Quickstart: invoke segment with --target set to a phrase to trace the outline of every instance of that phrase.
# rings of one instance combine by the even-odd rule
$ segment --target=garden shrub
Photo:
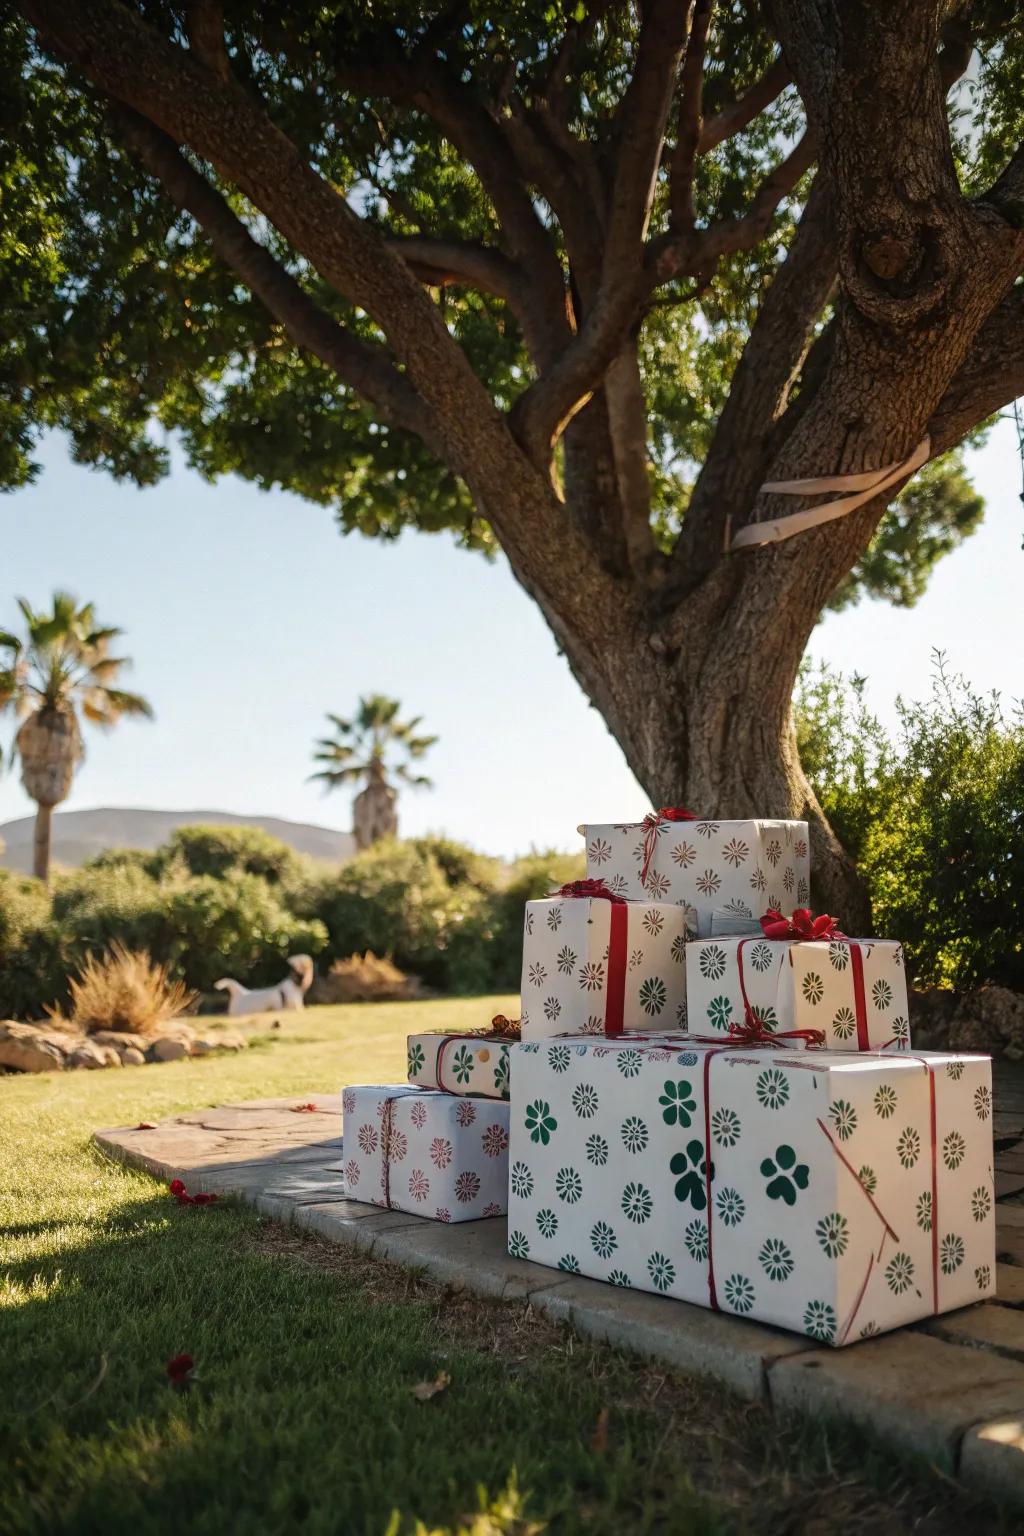
[[[132,951],[115,942],[103,957],[88,954],[77,975],[69,980],[70,1006],[67,1017],[76,1028],[86,1033],[112,1030],[144,1035],[157,1034],[162,1026],[184,1013],[196,998],[182,982],[171,977],[168,967],[157,964],[143,951]]]
[[[219,878],[241,873],[259,876],[274,885],[291,883],[298,879],[305,867],[305,860],[286,843],[257,827],[192,825],[175,829],[159,853],[160,868],[165,870],[179,861],[191,875]]]
[[[825,811],[856,854],[871,895],[876,931],[904,940],[913,984],[970,989],[989,982],[1024,991],[1024,722],[1019,709],[1008,719],[997,696],[979,697],[963,679],[949,673],[943,654],[936,652],[933,690],[924,703],[897,701],[898,731],[890,738],[864,710],[861,681],[847,683],[831,673],[828,688],[809,689],[806,675],[795,711],[803,760]]]

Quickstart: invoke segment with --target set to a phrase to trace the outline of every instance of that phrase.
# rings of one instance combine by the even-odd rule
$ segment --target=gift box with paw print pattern
[[[556,1269],[660,1294],[780,1326],[837,1347],[994,1294],[991,1059],[964,1053],[883,1054],[566,1039],[513,1046],[515,1094],[510,1133],[509,1252]]]

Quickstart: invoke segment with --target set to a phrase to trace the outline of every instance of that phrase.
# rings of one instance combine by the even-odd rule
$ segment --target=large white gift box
[[[518,1037],[518,1027],[513,1034],[494,1030],[490,1032],[445,1034],[421,1032],[408,1036],[407,1074],[409,1082],[419,1087],[434,1088],[450,1094],[508,1100],[509,1096],[509,1049],[513,1039]]]
[[[909,1049],[908,1000],[902,948],[898,942],[876,939],[770,940],[762,936],[698,941],[686,946],[688,1026],[692,1034],[727,1034],[731,1023],[743,1023],[751,1014],[770,1032],[810,1029],[822,1030],[826,1047],[843,1051],[887,1048],[901,1050]]]
[[[715,820],[673,820],[654,812],[645,823],[585,824],[579,828],[586,840],[587,877],[603,879],[612,891],[630,900],[653,900],[683,905],[694,933],[701,937],[744,930],[769,907],[787,908],[808,903],[810,874],[808,828],[804,821],[752,819]]]
[[[688,931],[683,909],[669,904],[562,895],[526,903],[521,986],[521,1038],[534,1039],[564,1034],[617,1034],[623,1031],[660,1031],[686,1026],[685,950]]]
[[[994,1294],[991,1059],[968,1054],[879,1055],[802,1050],[563,1040],[513,1047],[515,1094],[510,1153],[509,1252],[554,1268],[664,1295],[781,1326],[837,1347]]]
[[[343,1091],[345,1182],[349,1198],[450,1223],[505,1214],[507,1201],[509,1125],[509,1104],[500,1101],[467,1099],[405,1085],[349,1087]]]

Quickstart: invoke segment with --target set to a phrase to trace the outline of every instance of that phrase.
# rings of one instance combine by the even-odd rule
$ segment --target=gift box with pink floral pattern
[[[509,1104],[498,1100],[473,1100],[404,1085],[347,1087],[343,1093],[344,1170],[346,1193],[352,1199],[449,1223],[505,1214],[507,1208]]]
[[[810,873],[807,822],[791,820],[742,819],[722,820],[662,820],[649,829],[642,823],[586,824],[578,828],[586,839],[587,877],[602,879],[611,891],[629,900],[667,902],[684,907],[692,933],[703,938],[716,933],[743,932],[770,907],[789,909],[808,902]]]

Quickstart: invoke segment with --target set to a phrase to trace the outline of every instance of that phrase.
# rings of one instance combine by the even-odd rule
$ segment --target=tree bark
[[[33,852],[33,876],[47,884],[49,879],[53,806],[48,804],[38,804],[34,829]]]

